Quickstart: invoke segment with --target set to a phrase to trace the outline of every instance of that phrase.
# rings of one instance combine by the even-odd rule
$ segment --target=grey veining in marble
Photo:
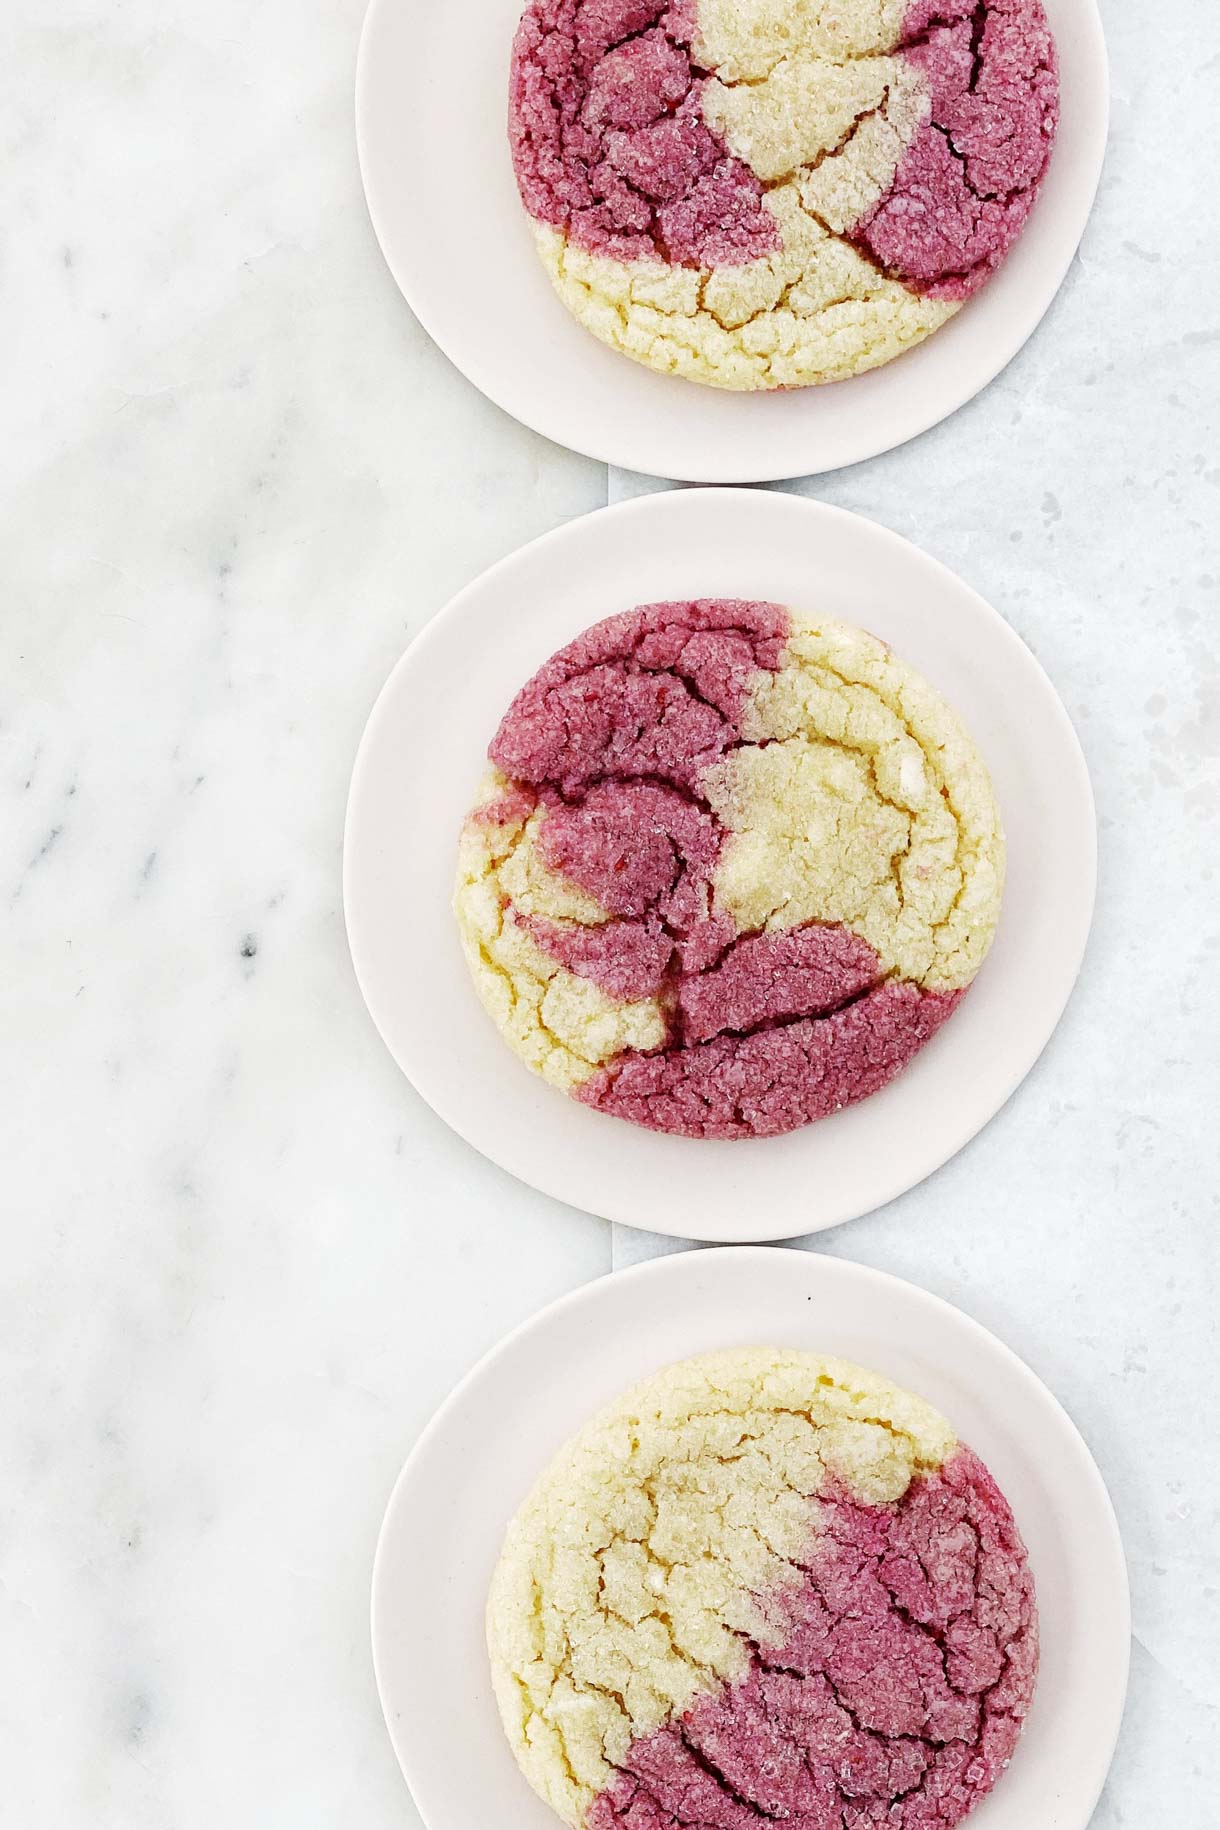
[[[404,1453],[449,1385],[507,1328],[562,1291],[659,1246],[536,1198],[468,1151],[420,1105],[386,1056],[361,1007],[343,942],[338,863],[349,766],[368,705],[406,641],[461,582],[525,539],[630,489],[653,487],[546,446],[484,403],[422,336],[383,268],[362,207],[351,136],[351,79],[361,0],[9,0],[0,22],[4,187],[0,306],[5,375],[0,460],[0,861],[5,1274],[0,1285],[0,1820],[67,1830],[327,1830],[418,1822],[382,1729],[366,1648],[368,1567],[384,1500]],[[1085,247],[1051,316],[1009,373],[955,420],[892,456],[801,488],[879,517],[957,568],[1010,618],[1055,678],[1089,753],[1103,830],[1096,931],[1081,986],[1042,1064],[997,1120],[942,1174],[880,1214],[810,1243],[924,1282],[977,1315],[1030,1361],[1078,1419],[1115,1494],[1132,1566],[1136,1638],[1129,1720],[1095,1830],[1210,1830],[1220,1787],[1217,1638],[1217,960],[1220,287],[1213,178],[1220,24],[1197,0],[1108,0],[1116,104],[1111,159]]]

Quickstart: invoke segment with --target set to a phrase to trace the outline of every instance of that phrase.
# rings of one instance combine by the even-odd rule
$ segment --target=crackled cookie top
[[[1038,1635],[1032,1576],[1010,1509],[984,1466],[928,1404],[859,1367],[805,1353],[754,1347],[704,1356],[665,1369],[612,1404],[561,1451],[510,1525],[490,1593],[486,1627],[494,1686],[511,1748],[534,1790],[575,1830],[743,1830],[773,1819],[804,1830],[949,1830],[991,1789],[1012,1757],[1036,1682]]]
[[[881,1089],[951,1014],[987,952],[999,914],[1004,846],[988,773],[957,718],[924,679],[879,641],[853,626],[761,602],[699,600],[645,606],[593,626],[549,661],[516,697],[488,751],[492,766],[461,836],[455,908],[466,955],[482,1000],[509,1044],[538,1074],[585,1103],[644,1125],[689,1136],[732,1138],[783,1133]]]
[[[1056,51],[1040,0],[529,0],[515,41],[510,92],[510,136],[519,189],[552,280],[568,307],[602,340],[656,369],[734,389],[792,387],[839,379],[887,362],[938,328],[999,264],[1027,219],[1048,161],[1059,117]]]

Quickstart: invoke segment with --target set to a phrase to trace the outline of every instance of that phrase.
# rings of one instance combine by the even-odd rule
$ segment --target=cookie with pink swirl
[[[465,954],[482,1001],[513,1051],[555,1087],[604,1112],[683,1136],[731,1139],[784,1134],[883,1088],[950,1017],[983,961],[997,923],[1005,864],[1001,823],[986,767],[953,711],[915,670],[860,628],[769,603],[697,599],[641,607],[593,626],[553,657],[517,695],[489,748],[491,767],[461,834],[455,908]]]
[[[643,1381],[581,1430],[545,1472],[510,1525],[488,1599],[487,1628],[493,1683],[507,1737],[528,1783],[572,1830],[752,1830],[779,1821],[800,1830],[953,1830],[994,1787],[1015,1753],[1038,1675],[1038,1626],[1033,1582],[1013,1513],[984,1465],[926,1402],[861,1368],[808,1353],[748,1347],[689,1359]]]
[[[519,189],[549,275],[567,307],[602,341],[658,371],[736,390],[791,388],[841,379],[887,363],[938,329],[999,266],[1029,217],[1046,169],[1059,121],[1057,50],[1040,0],[529,0],[515,40],[510,87],[510,139]]]

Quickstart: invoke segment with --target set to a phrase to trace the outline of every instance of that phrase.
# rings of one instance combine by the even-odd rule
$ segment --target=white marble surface
[[[297,1830],[417,1824],[382,1731],[366,1649],[367,1582],[381,1505],[404,1452],[447,1387],[509,1326],[558,1293],[656,1245],[531,1196],[452,1139],[402,1083],[364,1016],[346,957],[338,894],[348,765],[370,700],[404,643],[459,583],[523,539],[642,483],[547,447],[486,406],[425,341],[385,275],[362,209],[351,134],[351,76],[361,0],[7,0],[0,21],[4,186],[0,311],[5,376],[0,458],[0,890],[5,918],[0,1062],[6,1255],[0,1291],[0,1734],[4,1823],[70,1830]],[[1003,1114],[949,1169],[888,1210],[816,1242],[918,1280],[967,1307],[1029,1359],[1079,1419],[1115,1494],[1132,1564],[1136,1637],[1129,1719],[1096,1830],[1211,1827],[1220,1777],[1217,1649],[1216,1270],[1217,433],[1220,300],[1212,177],[1219,22],[1195,0],[1108,0],[1117,103],[1110,167],[1082,256],[1041,334],[985,398],[909,450],[808,487],[914,535],[990,596],[1040,654],[1078,722],[1094,774],[1103,829],[1101,904],[1084,980],[1048,1056]]]

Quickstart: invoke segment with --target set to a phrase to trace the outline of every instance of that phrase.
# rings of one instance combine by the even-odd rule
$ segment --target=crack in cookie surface
[[[507,1039],[527,1063],[585,1103],[645,1125],[686,1135],[734,1138],[786,1132],[881,1089],[925,1044],[954,1009],[991,943],[1003,882],[1003,841],[988,773],[957,719],[928,683],[875,639],[850,626],[758,602],[699,600],[643,607],[593,627],[553,658],[517,696],[488,751],[494,771],[463,831],[456,912],[480,996]]]
[[[567,306],[602,340],[661,371],[734,389],[802,386],[846,377],[890,360],[938,328],[993,271],[1022,227],[1045,170],[1059,115],[1055,50],[1039,0],[928,1],[820,0],[785,6],[760,0],[531,0],[518,30],[511,83],[510,134],[519,187],[551,279]]]
[[[999,1776],[1015,1748],[1037,1674],[1037,1626],[1032,1583],[1012,1515],[986,1470],[931,1407],[870,1372],[811,1354],[756,1348],[713,1354],[666,1369],[610,1406],[559,1453],[510,1526],[488,1601],[488,1640],[495,1688],[509,1741],[531,1785],[576,1830],[673,1830],[678,1824],[744,1830],[764,1819],[795,1820],[805,1830],[858,1830],[881,1821],[900,1830],[956,1825]]]

